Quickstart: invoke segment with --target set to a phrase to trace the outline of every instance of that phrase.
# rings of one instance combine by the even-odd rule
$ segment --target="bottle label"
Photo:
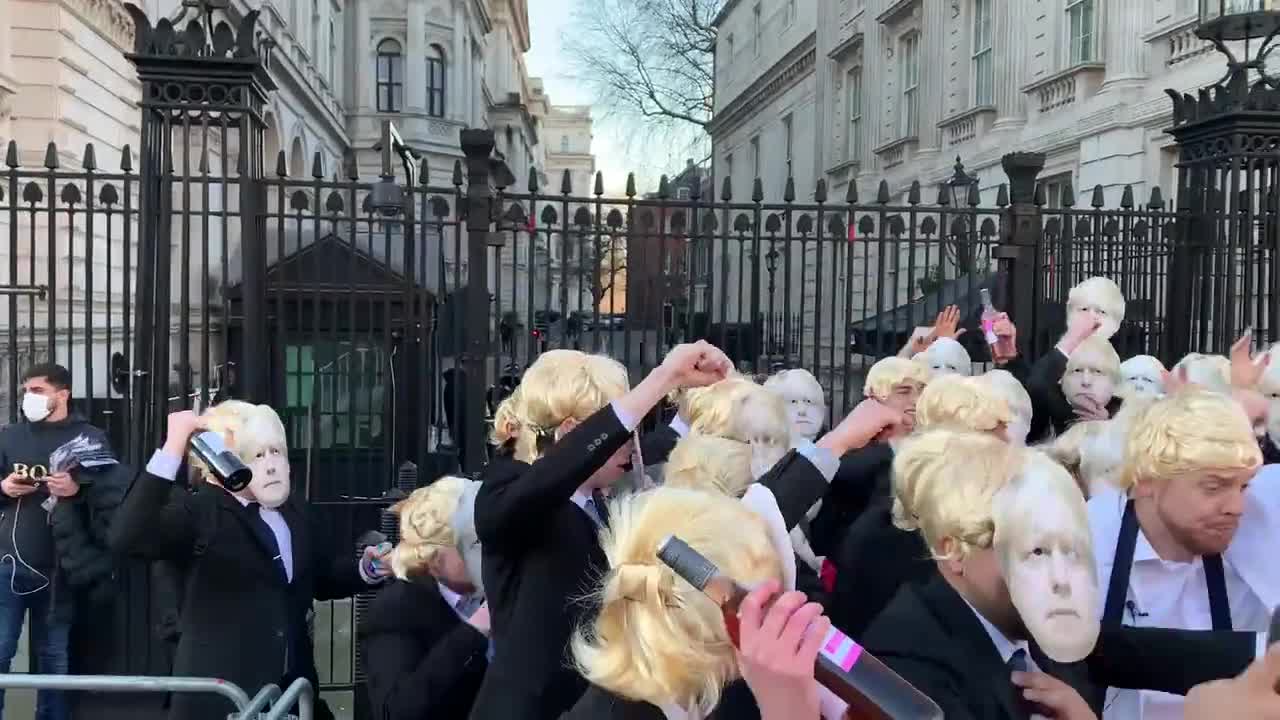
[[[863,648],[836,628],[832,626],[827,634],[820,652],[825,657],[846,672],[850,671],[862,654]]]
[[[986,341],[990,345],[995,345],[998,341],[998,337],[994,331],[994,321],[990,320],[982,320],[982,327]]]

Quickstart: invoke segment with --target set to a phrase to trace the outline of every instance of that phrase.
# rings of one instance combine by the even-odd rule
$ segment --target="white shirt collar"
[[[1020,649],[1024,651],[1029,663],[1031,659],[1029,644],[1025,640],[1016,642],[1011,640],[999,629],[992,624],[966,600],[965,601],[980,622],[995,646],[1003,662],[1007,664],[1015,652]]]
[[[592,501],[590,494],[586,493],[581,490],[577,490],[571,498],[571,501],[581,509],[585,511],[587,510],[587,503]]]
[[[689,425],[677,414],[668,425],[677,433],[680,438],[686,437],[690,431]]]
[[[450,607],[456,609],[461,599],[461,595],[451,589],[439,581],[435,581],[441,596]]]

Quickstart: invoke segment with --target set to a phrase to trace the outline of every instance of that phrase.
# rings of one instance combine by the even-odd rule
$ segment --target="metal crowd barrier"
[[[283,693],[275,684],[264,687],[251,699],[244,690],[234,684],[220,679],[139,676],[66,675],[15,674],[0,674],[0,689],[21,689],[108,692],[209,693],[220,695],[235,704],[236,711],[228,716],[228,720],[284,720],[291,717],[300,720],[313,720],[314,710],[313,688],[307,679],[296,679]],[[297,715],[290,713],[296,704]]]

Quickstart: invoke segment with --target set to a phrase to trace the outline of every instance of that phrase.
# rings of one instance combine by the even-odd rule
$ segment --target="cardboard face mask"
[[[995,532],[994,545],[1013,604],[1030,634],[1049,658],[1066,664],[1083,660],[1094,649],[1100,629],[1100,597],[1085,501],[1067,472],[1038,452],[1030,457],[1021,473],[998,493],[994,505]]]
[[[824,393],[821,386],[811,373],[802,369],[785,370],[772,377],[765,383],[765,387],[779,395],[785,403],[791,430],[791,435],[793,444],[803,441],[813,441],[821,429],[826,413]]]
[[[480,594],[484,592],[481,570],[481,545],[476,531],[474,515],[476,497],[481,484],[479,481],[468,481],[450,521],[456,540],[456,548],[462,556],[469,578]]]
[[[1104,354],[1086,345],[1082,345],[1069,358],[1061,383],[1064,396],[1073,407],[1082,407],[1086,398],[1098,407],[1103,408],[1110,402],[1114,394],[1116,369]]]
[[[1163,364],[1157,359],[1148,355],[1139,355],[1126,360],[1120,365],[1121,385],[1116,394],[1126,399],[1131,398],[1149,398],[1154,399],[1164,396]]]
[[[1083,312],[1089,314],[1101,324],[1095,336],[1109,340],[1117,331],[1124,318],[1125,300],[1118,286],[1108,278],[1100,277],[1091,277],[1076,286],[1069,293],[1067,309],[1071,313]]]
[[[1265,397],[1268,402],[1268,412],[1266,424],[1266,434],[1271,442],[1275,447],[1280,448],[1280,344],[1269,349],[1267,353],[1271,358],[1270,363],[1255,389]]]
[[[959,342],[951,338],[939,338],[927,349],[913,358],[922,362],[932,370],[934,376],[949,374],[957,374],[967,377],[972,375],[972,364],[969,354]]]

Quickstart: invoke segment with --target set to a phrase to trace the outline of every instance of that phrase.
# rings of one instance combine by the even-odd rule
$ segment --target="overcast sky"
[[[529,17],[531,28],[531,50],[525,57],[530,76],[542,77],[553,104],[578,105],[591,104],[592,99],[589,88],[567,76],[571,72],[562,56],[561,35],[569,27],[571,13],[580,0],[529,0]],[[624,190],[627,171],[636,171],[640,192],[655,189],[657,175],[679,171],[685,160],[667,157],[670,153],[664,148],[656,153],[650,148],[630,147],[618,128],[602,119],[604,113],[598,108],[592,111],[595,118],[594,139],[592,149],[596,156],[597,169],[604,173],[606,193],[620,193]],[[559,179],[551,178],[552,183],[558,188]],[[576,194],[582,190],[574,188]]]

